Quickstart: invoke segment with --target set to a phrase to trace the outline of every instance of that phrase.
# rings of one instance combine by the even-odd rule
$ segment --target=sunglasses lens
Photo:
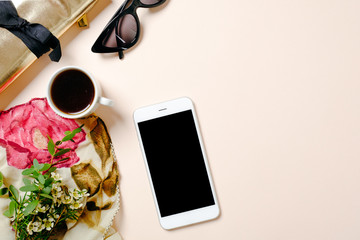
[[[162,0],[140,0],[142,4],[149,5],[155,4],[160,2]]]
[[[107,47],[110,48],[115,48],[117,47],[116,38],[115,29],[113,29],[110,35],[109,36],[109,37],[103,39],[102,44]]]
[[[118,30],[119,36],[118,35],[120,41],[118,41],[118,45],[123,46],[125,46],[133,42],[134,41],[138,31],[137,26],[136,20],[134,16],[130,14],[128,14],[124,16],[119,20]]]
[[[137,25],[136,20],[134,16],[130,14],[125,15],[119,19],[118,26],[118,34],[115,33],[115,27],[112,31],[109,37],[103,41],[103,45],[107,47],[113,48],[120,47],[126,47],[134,41],[136,37],[138,29],[137,30]]]

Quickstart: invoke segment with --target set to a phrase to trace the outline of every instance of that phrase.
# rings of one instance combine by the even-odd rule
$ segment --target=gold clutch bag
[[[37,23],[41,24],[48,29],[51,33],[57,37],[61,36],[67,29],[77,21],[79,21],[90,8],[95,4],[97,0],[12,0],[20,17],[23,18],[32,23]],[[0,27],[0,94],[8,86],[28,67],[38,58],[30,51],[22,41],[6,29]]]

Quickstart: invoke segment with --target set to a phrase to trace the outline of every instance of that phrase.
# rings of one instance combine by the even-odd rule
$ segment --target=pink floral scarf
[[[65,119],[55,114],[49,106],[45,98],[36,98],[27,103],[16,106],[8,110],[0,112],[0,170],[3,174],[7,185],[11,184],[19,188],[22,184],[21,169],[30,168],[34,157],[41,163],[49,162],[50,158],[47,148],[48,135],[55,141],[62,139],[65,131],[73,130],[83,124],[83,130],[74,137],[74,142],[67,142],[66,148],[72,148],[70,152],[66,153],[69,159],[58,165],[58,170],[65,180],[65,184],[82,189],[87,189],[90,195],[83,213],[76,223],[69,223],[67,227],[57,239],[83,239],[92,240],[105,239],[112,234],[110,230],[113,220],[120,207],[119,178],[118,167],[111,140],[104,122],[98,117],[94,115],[78,120]],[[9,226],[9,219],[0,214],[0,230],[2,234],[2,240],[14,239],[14,234]],[[8,199],[0,198],[0,211],[4,211],[8,205]]]

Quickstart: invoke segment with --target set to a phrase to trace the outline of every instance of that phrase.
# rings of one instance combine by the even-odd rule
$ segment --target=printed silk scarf
[[[69,159],[58,165],[58,172],[63,178],[66,185],[74,188],[87,189],[90,194],[83,213],[75,224],[68,224],[61,235],[55,237],[65,240],[84,239],[88,240],[111,239],[121,239],[121,237],[111,229],[112,222],[120,207],[119,175],[118,166],[109,134],[104,123],[99,117],[92,115],[86,118],[77,120],[66,119],[56,115],[43,98],[36,98],[27,103],[16,106],[8,110],[0,112],[0,171],[3,173],[6,185],[12,184],[19,189],[23,185],[22,178],[22,170],[30,167],[35,157],[41,164],[49,161],[49,154],[47,150],[47,134],[55,141],[63,138],[65,131],[73,130],[84,123],[83,131],[76,135],[73,142],[68,142],[66,147],[73,149],[67,153]],[[0,213],[0,231],[2,240],[14,240],[14,233],[10,227],[10,220]],[[0,197],[0,211],[4,212],[8,207],[9,199]]]

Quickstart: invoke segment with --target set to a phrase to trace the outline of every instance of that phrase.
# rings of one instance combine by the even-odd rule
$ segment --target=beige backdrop
[[[48,57],[42,57],[0,96],[0,110],[28,101],[34,97],[44,97],[47,82],[53,72],[65,65],[78,65],[91,71],[102,84],[104,95],[116,101],[112,109],[102,107],[96,111],[108,126],[115,148],[121,176],[122,209],[115,221],[115,226],[125,239],[203,239],[280,240],[356,240],[360,239],[360,53],[360,1],[354,0],[254,0],[250,1],[236,0],[211,1],[169,0],[159,9],[138,9],[142,25],[142,37],[136,47],[125,53],[125,59],[120,61],[115,54],[105,55],[91,53],[90,49],[96,38],[122,1],[101,1],[90,14],[90,28],[82,31],[74,26],[61,38],[63,57],[59,63],[51,63]],[[165,231],[159,225],[131,114],[135,108],[187,95],[194,100],[222,213],[218,220],[172,231]]]

